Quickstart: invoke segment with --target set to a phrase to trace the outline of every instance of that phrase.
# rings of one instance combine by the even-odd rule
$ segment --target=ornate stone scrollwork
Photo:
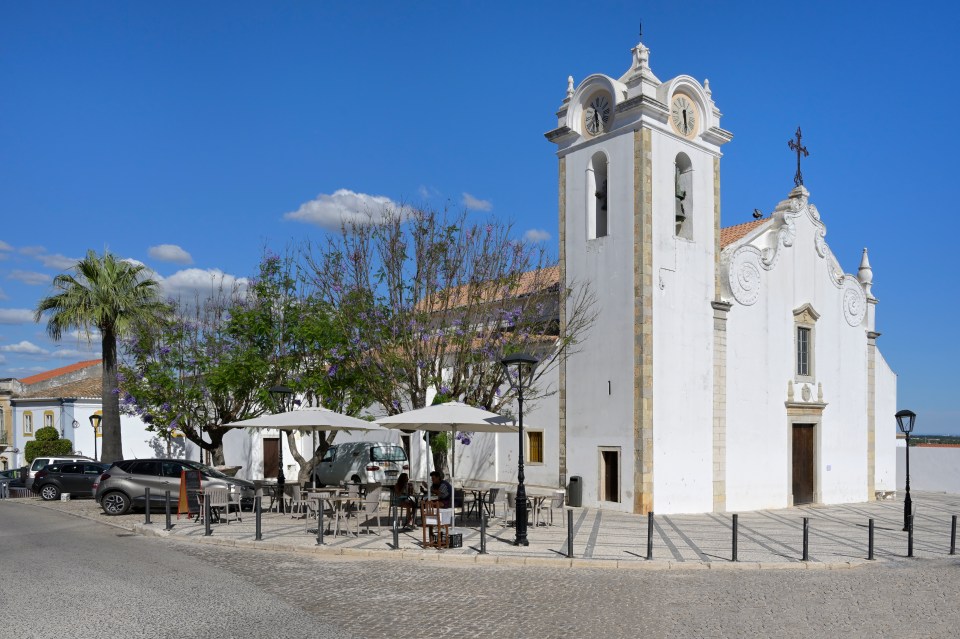
[[[745,245],[736,250],[729,261],[728,274],[728,282],[734,298],[742,305],[749,306],[755,303],[759,297],[762,259],[760,250],[750,245]]]
[[[860,325],[865,317],[867,301],[865,293],[862,286],[856,279],[851,276],[845,276],[841,287],[842,293],[842,305],[844,317],[848,324],[853,327]]]

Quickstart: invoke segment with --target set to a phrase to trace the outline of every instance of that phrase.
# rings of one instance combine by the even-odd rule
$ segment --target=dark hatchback
[[[110,464],[91,462],[62,462],[48,465],[36,473],[32,486],[32,491],[46,501],[58,500],[62,494],[69,494],[73,497],[80,497],[89,498],[93,496],[92,487],[102,473],[109,468]]]

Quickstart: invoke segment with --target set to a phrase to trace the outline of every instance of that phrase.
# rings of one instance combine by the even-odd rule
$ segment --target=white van
[[[343,483],[378,483],[389,486],[395,484],[400,473],[409,471],[409,465],[406,453],[401,446],[390,442],[357,441],[332,445],[326,452],[314,471],[314,475],[319,485],[337,485]]]

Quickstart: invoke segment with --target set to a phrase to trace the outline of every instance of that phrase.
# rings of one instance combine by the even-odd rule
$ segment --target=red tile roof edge
[[[79,362],[24,378],[18,380],[25,385],[29,385],[44,381],[62,375],[100,364],[103,359],[96,359]]]

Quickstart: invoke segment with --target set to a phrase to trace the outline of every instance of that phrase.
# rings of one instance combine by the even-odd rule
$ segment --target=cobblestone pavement
[[[523,566],[511,545],[503,563],[476,563],[476,551],[391,551],[333,555],[325,548],[317,555],[312,537],[303,536],[303,521],[277,519],[274,540],[255,545],[239,539],[248,523],[216,526],[214,536],[202,541],[202,526],[181,523],[181,532],[164,542],[190,559],[228,572],[316,623],[319,631],[328,625],[360,637],[635,637],[797,637],[850,636],[955,637],[960,618],[956,595],[960,585],[960,558],[948,556],[949,511],[956,506],[957,497],[921,495],[918,515],[930,510],[931,520],[919,525],[916,560],[892,546],[875,562],[846,562],[865,549],[865,531],[836,523],[852,508],[856,518],[888,511],[885,519],[876,518],[889,540],[903,541],[897,503],[870,504],[810,509],[814,539],[839,550],[837,555],[811,551],[814,560],[805,564],[790,560],[731,563],[708,533],[721,525],[711,516],[656,518],[671,544],[686,535],[691,541],[675,550],[682,555],[695,545],[706,558],[672,563],[673,559],[600,561],[578,555],[573,570],[543,556],[542,543],[534,544]],[[780,533],[800,530],[794,522],[799,510],[742,515],[741,531],[749,541],[741,553],[754,544],[768,549],[763,557],[792,554],[793,541],[779,539]],[[44,506],[108,523],[141,528],[142,514],[116,518],[99,517],[90,502],[24,503],[23,507]],[[351,553],[361,552],[362,544],[383,545],[391,536],[384,534],[334,541],[335,550],[353,543]],[[614,554],[615,532],[601,530],[593,534],[605,554]],[[662,539],[656,548],[663,557],[677,556]],[[596,519],[596,511],[580,511],[585,520]],[[294,527],[285,536],[279,535],[279,524]],[[939,524],[939,508],[948,516],[945,527]],[[947,530],[943,541],[926,537]],[[633,530],[646,523],[645,518],[635,518]],[[533,539],[545,530],[530,529]]]
[[[727,514],[678,515],[654,517],[653,561],[646,561],[647,517],[583,508],[572,509],[574,559],[567,559],[567,525],[558,514],[555,526],[529,526],[530,547],[513,546],[515,530],[497,518],[488,527],[487,555],[480,555],[480,534],[475,521],[456,530],[463,534],[463,548],[439,551],[420,549],[421,531],[417,529],[399,534],[399,548],[394,551],[392,530],[386,525],[371,534],[324,536],[324,546],[317,545],[315,523],[308,534],[304,519],[273,513],[263,514],[261,542],[255,542],[254,513],[244,512],[241,523],[214,524],[212,536],[204,537],[204,527],[186,518],[174,519],[172,531],[166,531],[163,512],[153,512],[151,525],[145,525],[143,512],[108,518],[92,500],[43,502],[35,498],[27,501],[33,505],[51,508],[147,534],[223,544],[359,556],[374,555],[384,558],[425,559],[496,563],[536,563],[560,567],[596,565],[652,569],[721,568],[732,562],[732,517]],[[867,562],[869,518],[875,521],[875,558],[882,562],[907,556],[908,538],[903,529],[903,504],[899,501],[881,501],[868,503],[805,507],[738,514],[738,568],[840,568]],[[960,494],[914,493],[916,512],[914,551],[915,558],[943,558],[949,555],[952,516],[960,513]],[[809,561],[803,563],[803,517],[809,518]]]

